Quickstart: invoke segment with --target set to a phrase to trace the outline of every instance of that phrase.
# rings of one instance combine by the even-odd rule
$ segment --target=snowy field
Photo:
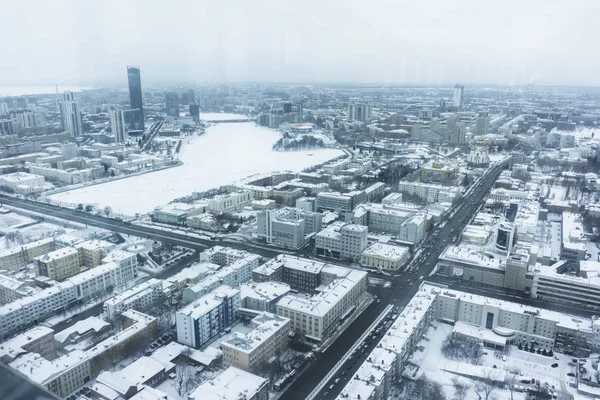
[[[299,171],[307,167],[322,163],[344,153],[339,149],[322,149],[292,152],[278,152],[271,149],[280,136],[279,132],[249,122],[216,124],[208,128],[205,134],[194,138],[181,149],[180,159],[185,165],[57,194],[49,197],[66,205],[89,204],[101,207],[110,205],[115,212],[127,215],[150,212],[157,206],[166,204],[176,198],[190,194],[195,191],[203,191],[228,184],[253,174],[279,170],[288,170]]]

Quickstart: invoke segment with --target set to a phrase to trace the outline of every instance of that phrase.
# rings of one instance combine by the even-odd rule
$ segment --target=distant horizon
[[[361,82],[357,83],[341,82],[319,83],[297,82],[242,82],[220,83],[153,83],[145,85],[142,80],[142,88],[158,90],[173,88],[215,87],[224,86],[253,86],[257,85],[270,87],[274,86],[321,87],[360,88],[417,88],[440,89],[452,89],[457,84],[463,85],[466,91],[470,88],[484,89],[517,88],[525,88],[529,87],[538,88],[583,89],[600,89],[600,85],[590,85],[586,86],[580,85],[542,84],[517,84],[513,85],[489,83],[485,84],[479,83],[465,83],[461,82],[440,84],[412,83],[398,83],[394,84],[373,82]],[[56,85],[41,84],[37,85],[0,85],[0,97],[11,97],[37,95],[51,95],[56,93]],[[66,91],[78,92],[107,89],[112,90],[128,90],[126,81],[125,84],[91,85],[68,85],[64,86],[58,85],[58,92],[62,93]]]

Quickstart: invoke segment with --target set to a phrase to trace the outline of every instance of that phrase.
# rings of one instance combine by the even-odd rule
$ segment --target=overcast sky
[[[83,1],[77,0],[3,1],[0,13],[0,35],[2,42],[0,60],[0,85],[84,85],[89,86],[126,85],[126,64],[141,66],[143,85],[167,83],[220,83],[253,82],[427,84],[515,84],[600,85],[600,47],[598,29],[600,18],[600,0],[389,0],[307,0],[246,1],[242,0],[139,1],[119,0]]]

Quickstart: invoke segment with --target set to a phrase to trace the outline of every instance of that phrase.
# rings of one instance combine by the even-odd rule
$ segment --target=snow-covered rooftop
[[[290,291],[290,287],[288,284],[272,281],[256,283],[253,282],[240,285],[240,295],[242,299],[247,298],[252,298],[261,299],[265,301],[270,301],[288,293]]]
[[[190,394],[189,399],[198,400],[238,400],[246,398],[252,398],[264,388],[269,383],[266,379],[234,367],[230,367],[215,378],[204,382],[193,392]]]
[[[221,285],[209,294],[199,298],[182,309],[177,312],[180,314],[184,314],[195,319],[199,318],[222,303],[224,297],[232,297],[239,293],[239,289],[234,289],[227,285]]]
[[[112,325],[98,317],[93,316],[86,319],[79,321],[73,325],[59,332],[54,335],[54,339],[58,342],[64,344],[72,335],[76,335],[80,336],[85,334],[91,331],[97,333],[106,328]]]
[[[322,288],[322,291],[315,296],[309,297],[294,295],[287,295],[278,302],[278,307],[281,306],[295,311],[314,315],[318,317],[323,317],[343,298],[351,289],[368,275],[365,271],[352,270],[345,278],[337,279],[333,280],[330,284]]]
[[[402,246],[398,246],[377,242],[368,247],[363,251],[362,255],[367,256],[375,257],[384,258],[391,260],[398,261],[403,259],[409,251],[408,247]]]
[[[275,314],[264,312],[252,320],[257,327],[245,335],[238,332],[233,333],[232,335],[221,343],[221,346],[231,347],[243,352],[249,353],[253,351],[261,345],[265,343],[269,338],[282,329],[286,329],[289,319]]]

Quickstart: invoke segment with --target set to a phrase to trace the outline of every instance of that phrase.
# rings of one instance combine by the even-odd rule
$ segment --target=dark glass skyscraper
[[[178,117],[179,115],[179,97],[177,93],[175,92],[168,92],[166,93],[165,94],[165,104],[166,114],[170,116],[173,116]]]
[[[132,109],[139,109],[141,119],[138,128],[140,129],[144,129],[144,124],[143,101],[142,96],[141,83],[140,68],[136,66],[127,66],[128,80],[129,91],[130,97],[130,105]]]

